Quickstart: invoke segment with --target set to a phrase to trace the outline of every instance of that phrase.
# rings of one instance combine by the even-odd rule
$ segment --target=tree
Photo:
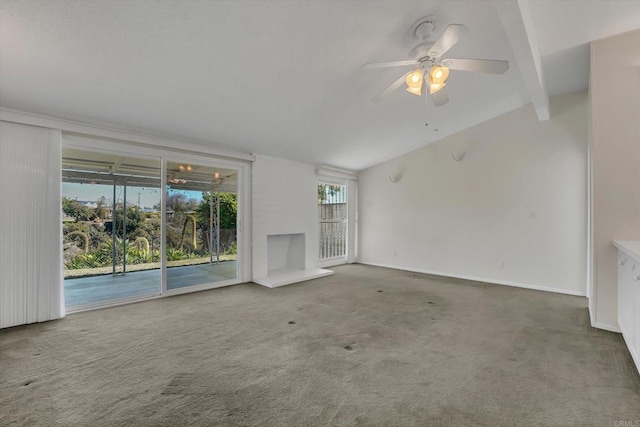
[[[237,195],[230,193],[220,193],[220,229],[235,229],[237,226]]]
[[[94,218],[94,214],[92,210],[86,206],[76,200],[71,199],[64,197],[62,199],[62,207],[63,211],[67,216],[75,218],[78,221],[88,221]]]
[[[329,198],[335,196],[341,192],[343,186],[339,185],[326,184],[318,183],[318,202],[319,204],[325,201]]]
[[[94,209],[94,213],[96,217],[102,219],[102,220],[107,219],[109,212],[108,208],[107,207],[107,199],[103,196],[101,196],[96,202],[96,208]]]
[[[237,195],[232,193],[218,193],[220,200],[220,230],[235,230],[237,226]],[[208,249],[209,239],[209,233],[210,213],[211,211],[210,204],[215,194],[204,192],[203,199],[195,209],[197,226],[201,233],[201,238],[204,246]],[[223,252],[227,249],[223,241],[221,244]],[[226,234],[221,233],[222,237]]]
[[[194,210],[197,204],[197,200],[192,198],[188,198],[185,194],[176,192],[172,192],[167,194],[166,203],[167,210],[176,213],[182,213],[192,211]],[[158,204],[153,207],[158,210],[160,209],[160,205]]]
[[[220,229],[235,229],[237,220],[237,195],[232,193],[218,193],[220,198]],[[208,229],[210,209],[210,204],[213,194],[208,192],[203,194],[203,199],[196,208],[195,211],[197,215],[197,221],[199,228]]]
[[[138,206],[129,206],[126,210],[126,232],[128,236],[133,235],[145,220],[145,216]],[[116,205],[116,210],[113,216],[116,225],[115,230],[117,236],[122,236],[123,212],[123,208],[122,204]]]

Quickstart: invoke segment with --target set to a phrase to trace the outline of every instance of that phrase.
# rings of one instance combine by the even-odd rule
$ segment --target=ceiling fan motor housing
[[[423,17],[414,22],[410,30],[410,36],[422,41],[428,40],[432,35],[437,26],[437,18],[432,15]]]
[[[433,45],[433,42],[426,42],[420,44],[416,46],[409,52],[408,57],[417,60],[420,68],[424,69],[428,68],[433,65],[436,61],[437,56],[434,56],[432,51],[430,56],[430,50]]]
[[[416,46],[409,52],[408,57],[417,60],[419,64],[419,68],[426,71],[429,68],[435,63],[439,53],[431,52],[431,49],[434,43],[433,41],[428,41],[432,36],[437,26],[437,18],[432,15],[423,17],[414,22],[410,30],[410,35],[422,42]]]

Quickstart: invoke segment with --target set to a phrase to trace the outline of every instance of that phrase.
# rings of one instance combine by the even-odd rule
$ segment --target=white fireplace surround
[[[266,277],[254,279],[254,282],[271,288],[313,279],[326,276],[333,274],[333,271],[324,269],[314,268],[306,268],[305,263],[305,233],[295,233],[293,234],[279,234],[267,235],[267,264],[268,272]]]
[[[305,270],[305,237],[304,233],[299,233],[295,234],[287,234],[267,235],[268,276],[299,270]]]

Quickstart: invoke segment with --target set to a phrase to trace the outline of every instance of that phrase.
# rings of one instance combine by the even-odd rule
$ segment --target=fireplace
[[[306,237],[304,233],[296,233],[292,234],[275,234],[266,236],[267,240],[266,244],[267,254],[267,276],[264,277],[254,278],[254,282],[264,286],[272,288],[322,277],[333,274],[334,271],[316,268],[308,268],[306,264]]]
[[[296,234],[289,234],[267,235],[268,276],[299,270],[305,270],[305,236],[303,232]]]

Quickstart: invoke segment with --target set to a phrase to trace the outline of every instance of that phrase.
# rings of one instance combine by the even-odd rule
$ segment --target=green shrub
[[[94,268],[111,266],[113,263],[113,243],[111,239],[102,243],[96,251],[80,255],[65,263],[65,269],[77,269]],[[160,262],[160,257],[159,250],[152,250],[148,255],[143,251],[139,250],[128,240],[126,246],[127,260],[127,264],[141,264],[151,262]],[[123,244],[122,239],[116,239],[116,263],[121,265],[123,258]],[[181,259],[189,257],[183,254]]]
[[[233,242],[230,246],[224,253],[226,255],[236,255],[237,253],[237,243],[235,242]]]
[[[166,256],[168,261],[175,261],[182,260],[186,258],[187,258],[187,254],[181,249],[171,248],[173,247],[167,247],[166,250]]]
[[[80,255],[74,258],[70,261],[65,264],[65,268],[69,270],[79,269],[96,268],[105,266],[102,262],[95,257],[95,254],[88,253]]]

